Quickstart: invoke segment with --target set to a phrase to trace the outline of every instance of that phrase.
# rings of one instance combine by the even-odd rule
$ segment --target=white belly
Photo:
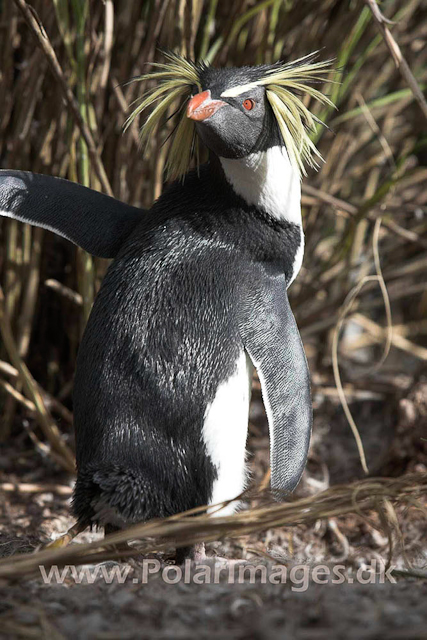
[[[214,504],[235,498],[242,492],[245,486],[246,472],[245,460],[249,413],[250,395],[253,367],[248,357],[242,352],[237,362],[235,371],[228,380],[220,384],[213,402],[209,405],[206,411],[203,432],[203,436],[206,446],[207,452],[216,468],[218,477],[214,482],[212,497],[210,504]],[[234,512],[239,502],[234,501],[222,509],[215,515],[224,516]]]
[[[284,148],[276,146],[265,151],[252,153],[242,159],[232,159],[220,158],[225,175],[235,192],[241,196],[247,202],[266,212],[275,219],[289,222],[298,226],[301,234],[301,242],[295,254],[292,276],[288,286],[294,281],[301,267],[304,251],[304,236],[302,228],[301,207],[301,185],[299,172],[294,169]]]
[[[292,276],[289,282],[288,287],[290,286],[297,276],[301,268],[303,260],[304,254],[304,234],[301,225],[300,229],[301,237],[301,242],[296,252],[294,259]]]

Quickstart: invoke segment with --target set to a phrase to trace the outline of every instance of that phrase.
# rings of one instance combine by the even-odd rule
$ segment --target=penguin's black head
[[[231,158],[240,158],[256,151],[261,151],[283,143],[279,128],[266,94],[266,87],[254,83],[271,67],[239,68],[216,69],[209,67],[200,72],[201,91],[192,96],[187,107],[187,117],[195,121],[197,133],[208,148],[220,157]]]
[[[242,158],[255,151],[262,151],[279,144],[285,147],[291,162],[297,170],[305,173],[305,165],[317,166],[314,156],[320,156],[308,134],[318,121],[301,100],[304,93],[324,104],[333,105],[325,95],[312,85],[326,82],[331,61],[316,61],[317,53],[311,54],[293,62],[237,68],[215,69],[202,62],[194,63],[173,52],[165,52],[166,63],[153,63],[154,70],[136,79],[153,84],[128,119],[126,127],[140,114],[149,111],[141,130],[142,142],[148,143],[162,120],[174,118],[174,127],[168,135],[171,139],[166,165],[169,177],[185,177],[194,154],[198,159],[198,143],[199,137],[213,153],[223,158]]]

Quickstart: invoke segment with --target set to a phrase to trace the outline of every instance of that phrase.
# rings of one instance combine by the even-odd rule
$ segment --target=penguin
[[[304,246],[301,212],[301,179],[308,165],[315,166],[320,157],[308,134],[318,121],[301,100],[303,94],[330,105],[330,100],[312,85],[327,80],[330,61],[316,61],[316,53],[292,62],[237,68],[214,68],[166,51],[164,61],[140,79],[157,81],[128,120],[148,111],[141,133],[145,144],[174,104],[180,104],[175,113],[167,166],[171,182],[149,210],[140,210],[66,180],[10,170],[0,171],[0,214],[52,230],[96,256],[113,258],[94,303],[78,353],[74,387],[74,414],[77,472],[72,508],[79,531],[94,524],[111,531],[154,518],[162,518],[203,505],[216,514],[232,514],[247,483],[246,447],[252,375],[257,370],[270,432],[271,486],[275,496],[282,499],[296,488],[306,463],[312,424],[312,409],[309,372],[301,339],[286,293],[301,268]],[[209,160],[200,166],[197,161],[200,142],[209,150]],[[227,505],[218,511],[211,506],[221,503]],[[194,157],[197,167],[188,170]]]

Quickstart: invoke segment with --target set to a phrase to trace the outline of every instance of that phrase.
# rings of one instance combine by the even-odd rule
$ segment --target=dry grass
[[[134,525],[126,530],[109,535],[106,539],[84,544],[76,544],[60,549],[47,549],[0,560],[0,578],[15,578],[38,571],[40,565],[88,564],[112,559],[129,557],[139,553],[161,552],[173,545],[180,547],[203,541],[207,542],[245,535],[268,529],[281,528],[301,524],[312,524],[320,520],[329,520],[336,517],[351,514],[364,519],[372,526],[386,532],[390,542],[390,557],[392,552],[392,539],[395,534],[401,536],[395,509],[397,505],[420,510],[427,515],[427,474],[408,474],[400,478],[375,478],[348,485],[337,485],[314,496],[283,503],[272,503],[267,496],[257,496],[258,505],[228,517],[211,517],[202,513],[197,509],[162,520],[154,520],[144,524]],[[116,549],[112,546],[135,540],[140,540],[138,546],[129,550]],[[380,526],[370,517],[374,510],[378,513]]]

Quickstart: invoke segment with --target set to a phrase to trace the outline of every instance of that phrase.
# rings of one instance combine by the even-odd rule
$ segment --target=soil
[[[220,570],[217,582],[193,578],[203,570],[194,564],[188,565],[188,575],[175,584],[168,584],[178,574],[167,556],[151,557],[151,562],[159,561],[158,571],[143,579],[144,558],[86,566],[89,572],[80,583],[68,572],[62,584],[45,584],[42,575],[0,583],[0,638],[97,639],[169,638],[274,639],[290,638],[311,640],[335,638],[402,639],[427,638],[427,580],[423,578],[427,563],[427,532],[425,515],[415,510],[397,509],[404,547],[399,540],[394,541],[392,565],[401,569],[412,565],[412,576],[393,573],[390,579],[383,575],[389,548],[387,536],[354,515],[303,526],[268,531],[235,540],[225,540],[208,546],[204,572]],[[67,530],[73,523],[68,511],[73,479],[58,469],[53,461],[35,449],[25,430],[16,428],[12,444],[0,450],[0,556],[6,557],[34,550]],[[394,475],[426,469],[425,435],[427,423],[427,382],[421,378],[392,409],[363,401],[363,419],[358,419],[370,463],[376,474]],[[313,441],[306,472],[298,490],[300,495],[317,492],[336,482],[350,481],[363,476],[348,426],[334,403],[323,399],[317,408]],[[261,480],[268,469],[268,434],[258,388],[254,389],[249,444],[254,481]],[[339,564],[348,577],[340,584],[334,582],[334,569]],[[241,566],[247,568],[242,578],[231,585],[228,576],[232,569],[238,577]],[[102,533],[84,532],[74,543],[91,540]],[[365,570],[374,560],[383,573],[375,576]],[[271,577],[285,567],[287,571],[286,581]],[[324,568],[319,580],[313,571],[320,563]],[[258,566],[255,577],[251,578],[249,566]],[[294,581],[290,577],[292,567],[295,571]]]

